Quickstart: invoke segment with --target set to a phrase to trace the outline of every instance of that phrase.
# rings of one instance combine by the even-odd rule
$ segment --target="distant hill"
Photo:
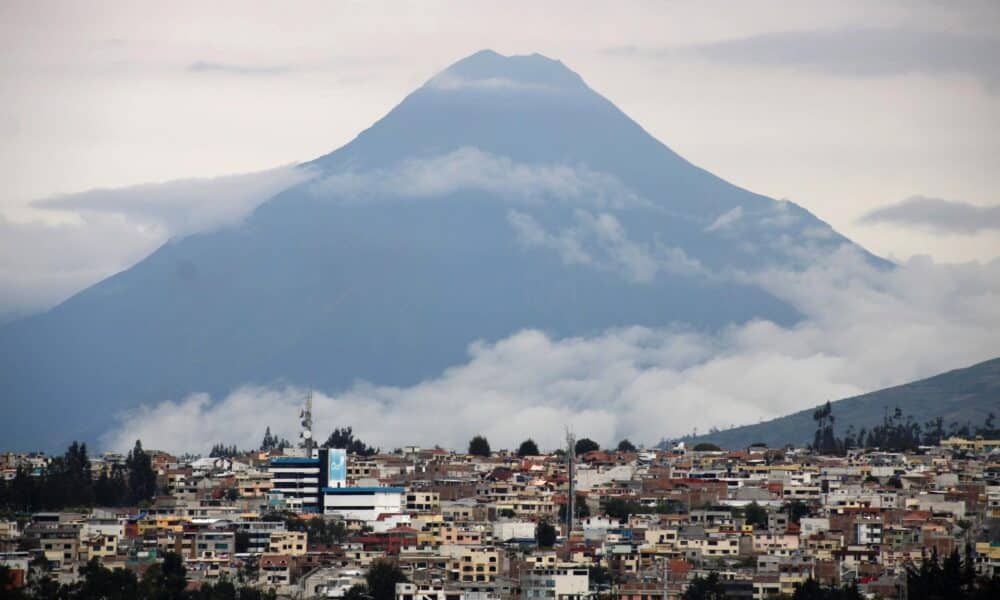
[[[1000,357],[968,367],[950,371],[925,379],[832,402],[833,414],[836,420],[836,435],[841,437],[849,426],[868,429],[881,422],[886,410],[892,411],[897,407],[920,424],[941,416],[947,426],[952,422],[981,424],[989,412],[1000,414]],[[786,444],[803,445],[811,443],[816,428],[811,408],[778,419],[685,439],[690,443],[708,442],[727,448],[739,448],[760,442],[775,448]]]

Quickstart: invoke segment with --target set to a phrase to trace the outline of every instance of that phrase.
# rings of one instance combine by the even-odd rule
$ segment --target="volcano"
[[[409,386],[466,360],[471,342],[498,339],[531,327],[559,336],[586,335],[621,326],[682,324],[708,330],[761,317],[786,325],[800,317],[790,305],[742,279],[719,275],[768,268],[799,269],[851,242],[798,205],[746,191],[688,162],[649,134],[560,62],[538,55],[508,57],[486,50],[461,60],[428,81],[347,145],[300,166],[306,179],[269,199],[238,224],[171,240],[136,265],[81,292],[47,312],[10,323],[0,330],[0,394],[7,408],[0,430],[8,448],[58,448],[74,439],[95,440],[121,412],[198,392],[222,394],[242,384],[289,382],[333,393],[359,381]]]

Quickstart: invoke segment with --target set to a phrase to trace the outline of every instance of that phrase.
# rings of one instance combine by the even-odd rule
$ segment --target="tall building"
[[[341,488],[346,486],[346,451],[342,449],[319,448],[314,457],[306,457],[284,456],[275,458],[270,461],[268,469],[272,476],[271,498],[281,501],[286,508],[307,512],[322,512],[323,505],[322,490],[333,488]]]

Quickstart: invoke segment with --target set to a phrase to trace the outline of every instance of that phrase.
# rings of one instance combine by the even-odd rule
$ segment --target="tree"
[[[685,600],[721,600],[725,597],[725,593],[717,572],[713,571],[705,577],[697,576],[690,581],[682,597]]]
[[[537,444],[530,438],[521,443],[516,454],[520,457],[533,456],[538,456],[540,453]]]
[[[536,541],[539,547],[544,548],[550,548],[555,545],[557,537],[555,527],[547,521],[540,521],[536,528]]]
[[[364,584],[354,584],[344,594],[343,600],[366,600],[369,598],[368,589]]]
[[[582,438],[576,442],[574,449],[575,455],[579,456],[591,452],[600,450],[600,446],[594,441],[588,438]]]
[[[580,519],[590,517],[590,509],[586,502],[586,497],[578,492],[575,497],[574,508],[575,518]],[[560,505],[559,510],[559,518],[560,522],[566,522],[566,514],[568,507],[568,503]]]
[[[610,498],[603,503],[602,507],[605,513],[609,517],[614,518],[620,521],[627,519],[632,514],[639,514],[643,512],[643,507],[637,502],[620,498]]]
[[[78,598],[99,598],[109,600],[130,600],[139,596],[138,583],[135,573],[127,569],[108,570],[95,557],[80,569],[81,581],[75,595]]]
[[[152,500],[156,491],[156,473],[152,467],[151,457],[144,451],[140,440],[137,440],[133,449],[129,454],[126,460],[126,468],[128,476],[127,504],[134,505]]]
[[[373,600],[395,600],[395,588],[397,583],[402,583],[407,581],[405,576],[396,564],[385,560],[380,560],[373,563],[366,574],[366,580],[368,591]]]
[[[27,597],[22,589],[12,587],[13,581],[13,576],[11,568],[5,564],[0,564],[0,597],[7,598],[11,600],[20,600]]]
[[[145,572],[140,583],[141,592],[137,597],[148,598],[154,598],[158,600],[180,600],[185,597],[186,577],[186,570],[183,560],[178,554],[171,552],[165,552],[162,563],[151,565]]]
[[[633,453],[637,451],[637,448],[627,438],[620,441],[617,447],[617,451],[620,452]]]
[[[766,509],[758,504],[754,501],[745,507],[744,513],[746,524],[754,526],[756,528],[766,528],[768,524],[768,513]]]
[[[834,428],[835,418],[832,413],[832,405],[828,400],[826,404],[816,409],[813,414],[813,418],[817,425],[817,429],[815,433],[812,448],[815,452],[826,454],[842,454],[842,448],[846,445],[834,436]]]
[[[469,441],[468,454],[478,456],[489,457],[491,454],[490,446],[487,439],[481,435],[476,435]]]
[[[796,584],[792,599],[795,600],[862,600],[864,597],[860,592],[855,583],[847,584],[841,587],[831,585],[827,586],[822,585],[816,580],[810,577],[800,584]]]
[[[344,449],[349,454],[361,456],[371,456],[377,453],[377,449],[367,445],[362,441],[354,437],[352,427],[349,426],[344,428],[335,428],[322,446],[327,448]]]
[[[717,445],[712,443],[703,442],[694,446],[692,450],[698,452],[717,452],[722,449]]]
[[[795,523],[799,523],[802,517],[806,517],[811,513],[810,506],[799,500],[793,500],[784,504],[783,511],[788,513],[789,521]]]
[[[273,436],[269,426],[267,426],[265,432],[263,439],[260,446],[260,450],[262,452],[271,450],[275,448],[277,444],[277,440],[276,436]]]
[[[227,446],[222,443],[216,443],[212,448],[209,455],[210,458],[232,458],[236,456],[240,453],[236,445]]]

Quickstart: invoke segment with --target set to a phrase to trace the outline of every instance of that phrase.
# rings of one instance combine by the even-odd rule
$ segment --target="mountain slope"
[[[868,430],[881,423],[885,413],[900,408],[905,416],[910,416],[921,425],[934,418],[942,417],[946,427],[952,422],[981,424],[989,412],[1000,413],[1000,357],[965,368],[953,370],[925,379],[833,402],[832,407],[836,423],[836,434],[841,437],[848,427],[853,426],[855,431],[864,428]],[[790,415],[762,423],[740,427],[688,439],[689,443],[710,442],[726,448],[741,448],[760,441],[774,448],[789,444],[801,446],[811,443],[816,426],[812,416],[814,407]]]
[[[614,326],[683,323],[709,329],[762,316],[786,325],[799,317],[793,308],[754,286],[708,275],[721,269],[803,268],[816,257],[851,243],[799,206],[747,192],[687,162],[647,133],[561,63],[541,56],[506,57],[484,50],[457,63],[414,92],[386,116],[342,148],[302,166],[312,178],[266,201],[241,225],[173,240],[136,265],[82,292],[52,310],[0,328],[0,395],[13,409],[0,429],[7,446],[56,448],[73,439],[94,440],[124,411],[202,391],[218,395],[246,383],[292,382],[334,392],[359,380],[408,386],[467,359],[467,345],[478,339],[494,340],[531,326],[559,336],[591,334]]]

